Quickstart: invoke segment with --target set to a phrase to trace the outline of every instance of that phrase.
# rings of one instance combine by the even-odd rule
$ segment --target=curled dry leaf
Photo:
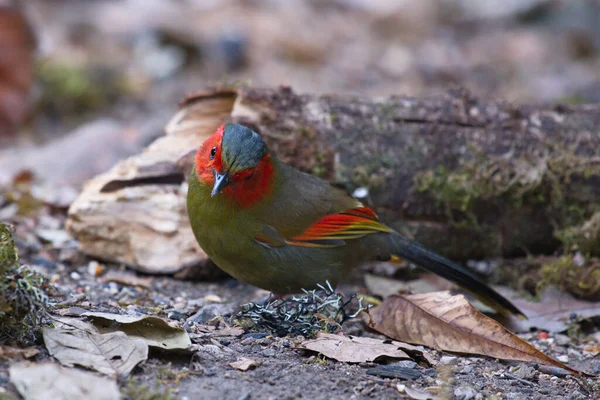
[[[408,359],[412,358],[405,351],[422,353],[421,349],[406,343],[402,343],[394,341],[369,338],[348,336],[343,336],[332,334],[326,334],[320,333],[316,339],[306,341],[300,344],[298,348],[314,351],[324,355],[329,358],[344,362],[356,363],[373,361],[382,356],[393,358]]]
[[[168,322],[161,318],[147,315],[135,316],[96,312],[87,312],[82,315],[91,318],[94,325],[100,332],[104,333],[121,331],[131,337],[139,338],[145,341],[148,346],[158,348],[164,350],[187,352],[191,346],[191,341],[185,329],[174,322]]]
[[[109,376],[114,377],[118,375],[127,376],[136,365],[148,358],[148,346],[145,341],[138,338],[131,338],[122,332],[113,332],[102,334],[91,324],[76,318],[58,318],[54,317],[55,328],[46,327],[42,330],[44,342],[50,354],[62,364],[71,367],[76,365],[95,370]]]
[[[31,364],[24,363],[10,366],[10,381],[25,400],[44,400],[48,399],[59,400],[85,399],[106,400],[116,400],[120,399],[119,389],[115,380],[99,376],[93,373],[74,369],[67,369],[51,363]]]
[[[259,366],[261,362],[250,359],[243,357],[240,358],[240,359],[234,362],[229,363],[230,366],[235,369],[242,371],[246,371],[252,368]]]
[[[582,373],[545,355],[509,331],[497,322],[479,312],[461,295],[452,296],[449,292],[436,292],[405,296],[390,296],[379,306],[370,311],[374,324],[374,329],[393,339],[427,346],[440,350],[471,354],[477,354],[502,359],[537,363],[559,367],[577,374]]]

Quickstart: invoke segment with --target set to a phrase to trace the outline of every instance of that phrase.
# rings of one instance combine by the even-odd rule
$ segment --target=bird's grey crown
[[[222,161],[227,165],[229,170],[234,171],[240,171],[256,167],[267,151],[266,147],[260,135],[248,128],[237,124],[227,124],[224,129],[222,144],[223,153],[222,154]]]

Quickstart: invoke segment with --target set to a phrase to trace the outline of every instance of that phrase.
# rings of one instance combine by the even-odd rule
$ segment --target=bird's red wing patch
[[[353,239],[377,232],[390,232],[391,229],[378,221],[377,216],[374,211],[367,207],[362,207],[348,210],[342,213],[326,215],[301,234],[285,241],[286,243],[299,246],[316,247],[327,247],[334,246],[341,241],[349,239]]]

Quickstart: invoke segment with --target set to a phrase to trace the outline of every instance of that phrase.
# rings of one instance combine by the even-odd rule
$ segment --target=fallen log
[[[290,88],[266,89],[244,87],[207,90],[188,97],[177,114],[166,127],[166,135],[155,142],[143,153],[124,161],[88,184],[69,212],[68,229],[80,242],[82,250],[90,254],[130,264],[149,272],[174,272],[189,264],[205,262],[206,256],[196,247],[185,214],[185,185],[181,171],[181,157],[194,149],[223,122],[235,122],[247,125],[262,134],[271,149],[284,161],[344,188],[375,208],[385,222],[401,232],[455,260],[554,252],[562,245],[592,254],[600,254],[600,224],[594,223],[600,210],[600,105],[578,105],[523,106],[496,101],[480,101],[461,89],[443,96],[424,98],[394,97],[375,99],[341,96],[295,94]]]

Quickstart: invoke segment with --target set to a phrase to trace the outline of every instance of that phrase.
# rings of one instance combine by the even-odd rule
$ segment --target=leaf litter
[[[139,338],[145,341],[148,346],[164,350],[188,352],[192,343],[190,338],[185,329],[177,324],[175,321],[167,321],[159,317],[146,315],[142,315],[138,316],[115,314],[100,312],[88,312],[81,314],[91,319],[95,327],[102,333],[124,332],[127,336],[134,338]]]
[[[505,328],[501,324],[479,312],[461,295],[451,295],[448,291],[402,296],[390,296],[381,304],[370,311],[375,330],[393,339],[426,346],[434,349],[459,353],[476,354],[501,359],[544,364],[561,368],[575,374],[583,373],[549,357]]]
[[[333,334],[319,333],[316,339],[305,341],[298,346],[298,348],[309,350],[320,353],[329,358],[342,362],[354,363],[371,362],[383,357],[402,359],[409,359],[411,358],[406,351],[423,353],[423,349],[412,345],[391,340],[385,340],[363,337],[345,336]]]
[[[85,371],[61,367],[51,363],[41,363],[37,364],[25,363],[10,365],[10,381],[25,400],[44,400],[48,399],[57,400],[89,399],[100,400],[120,400],[119,389],[115,380]]]
[[[261,365],[262,363],[258,361],[254,360],[244,357],[240,357],[240,359],[234,362],[229,363],[229,367],[230,366],[235,369],[242,371],[246,371]]]
[[[65,366],[70,367],[76,365],[99,372],[110,377],[127,376],[141,362],[148,358],[148,344],[142,339],[129,337],[123,332],[100,333],[91,323],[76,318],[60,317],[54,317],[54,328],[44,327],[42,331],[45,345],[51,355]]]

